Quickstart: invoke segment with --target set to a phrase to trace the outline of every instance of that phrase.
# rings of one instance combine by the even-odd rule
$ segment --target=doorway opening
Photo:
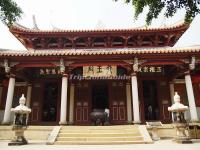
[[[48,82],[44,84],[44,97],[43,101],[42,116],[42,121],[49,122],[57,121],[56,120],[57,104],[58,88],[58,84],[55,82]]]
[[[104,112],[105,108],[109,108],[108,95],[108,87],[107,82],[103,81],[98,81],[100,82],[93,83],[92,88],[92,110],[103,110]]]
[[[159,120],[159,108],[157,96],[157,85],[155,80],[144,80],[143,83],[143,94],[144,104],[145,120]]]

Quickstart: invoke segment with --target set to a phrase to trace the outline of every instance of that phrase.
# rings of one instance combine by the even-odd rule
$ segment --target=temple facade
[[[178,48],[173,47],[182,34],[189,28],[189,24],[181,23],[176,25],[157,28],[110,29],[94,30],[48,30],[30,29],[17,24],[10,27],[10,31],[27,49],[26,51],[0,50],[0,118],[3,124],[7,124],[11,123],[11,113],[10,109],[14,107],[18,104],[18,100],[23,93],[27,99],[26,105],[32,109],[30,116],[29,124],[46,125],[66,124],[75,125],[91,125],[91,120],[90,116],[91,112],[109,110],[109,121],[111,125],[135,123],[143,123],[150,120],[159,120],[165,123],[171,122],[171,116],[168,107],[172,105],[174,93],[176,90],[181,97],[182,103],[189,106],[189,110],[186,117],[187,121],[199,121],[200,113],[200,47],[196,46],[192,47]]]

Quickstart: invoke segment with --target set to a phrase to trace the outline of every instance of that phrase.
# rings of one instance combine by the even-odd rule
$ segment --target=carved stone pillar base
[[[133,124],[133,121],[127,121],[127,124],[131,124],[129,125]]]
[[[74,122],[68,122],[68,125],[74,125]]]
[[[59,125],[68,125],[68,122],[61,122],[60,120]]]

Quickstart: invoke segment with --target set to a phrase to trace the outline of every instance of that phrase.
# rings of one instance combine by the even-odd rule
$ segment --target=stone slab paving
[[[28,145],[18,146],[8,146],[8,141],[0,141],[0,150],[200,150],[200,140],[195,140],[193,144],[179,144],[175,143],[170,140],[161,140],[159,141],[158,141],[153,144],[140,144],[122,145],[45,145],[47,144],[43,141],[29,141],[29,143]]]

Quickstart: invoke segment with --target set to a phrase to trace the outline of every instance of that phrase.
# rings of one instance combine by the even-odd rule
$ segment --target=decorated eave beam
[[[122,47],[156,47],[169,46],[173,46],[181,36],[188,28],[189,24],[182,23],[178,25],[160,28],[144,28],[122,29],[116,29],[94,30],[40,30],[30,29],[20,26],[15,25],[10,28],[10,32],[28,49],[52,49],[81,48],[99,48]]]
[[[106,61],[110,60],[117,61],[124,59],[131,59],[135,57],[137,57],[140,59],[156,60],[160,60],[161,63],[165,61],[168,64],[167,60],[174,61],[174,60],[183,59],[190,59],[193,55],[197,58],[195,63],[199,63],[200,53],[200,47],[198,46],[193,46],[195,47],[177,48],[175,47],[171,48],[167,47],[163,48],[148,48],[144,49],[136,48],[117,49],[113,48],[114,49],[96,49],[88,50],[82,49],[78,50],[74,49],[70,49],[64,50],[60,49],[56,50],[47,50],[25,51],[20,51],[2,50],[0,53],[0,58],[5,59],[9,59],[14,62],[36,62],[34,63],[41,62],[45,62],[49,63],[51,61],[56,61],[62,57],[70,61],[77,61],[81,60],[92,61],[98,61],[96,60]]]
[[[52,63],[20,63],[18,64],[14,67],[19,68],[29,68],[42,67],[55,67],[56,65]]]
[[[173,60],[151,60],[144,63],[141,65],[143,66],[158,65],[182,65],[185,63],[183,62],[178,59],[179,60],[175,59],[171,59]]]
[[[102,65],[110,65],[125,66],[129,64],[123,61],[86,61],[88,62],[84,61],[80,62],[79,60],[79,62],[75,62],[69,65],[69,66],[74,67],[86,66],[91,65],[95,66]]]

